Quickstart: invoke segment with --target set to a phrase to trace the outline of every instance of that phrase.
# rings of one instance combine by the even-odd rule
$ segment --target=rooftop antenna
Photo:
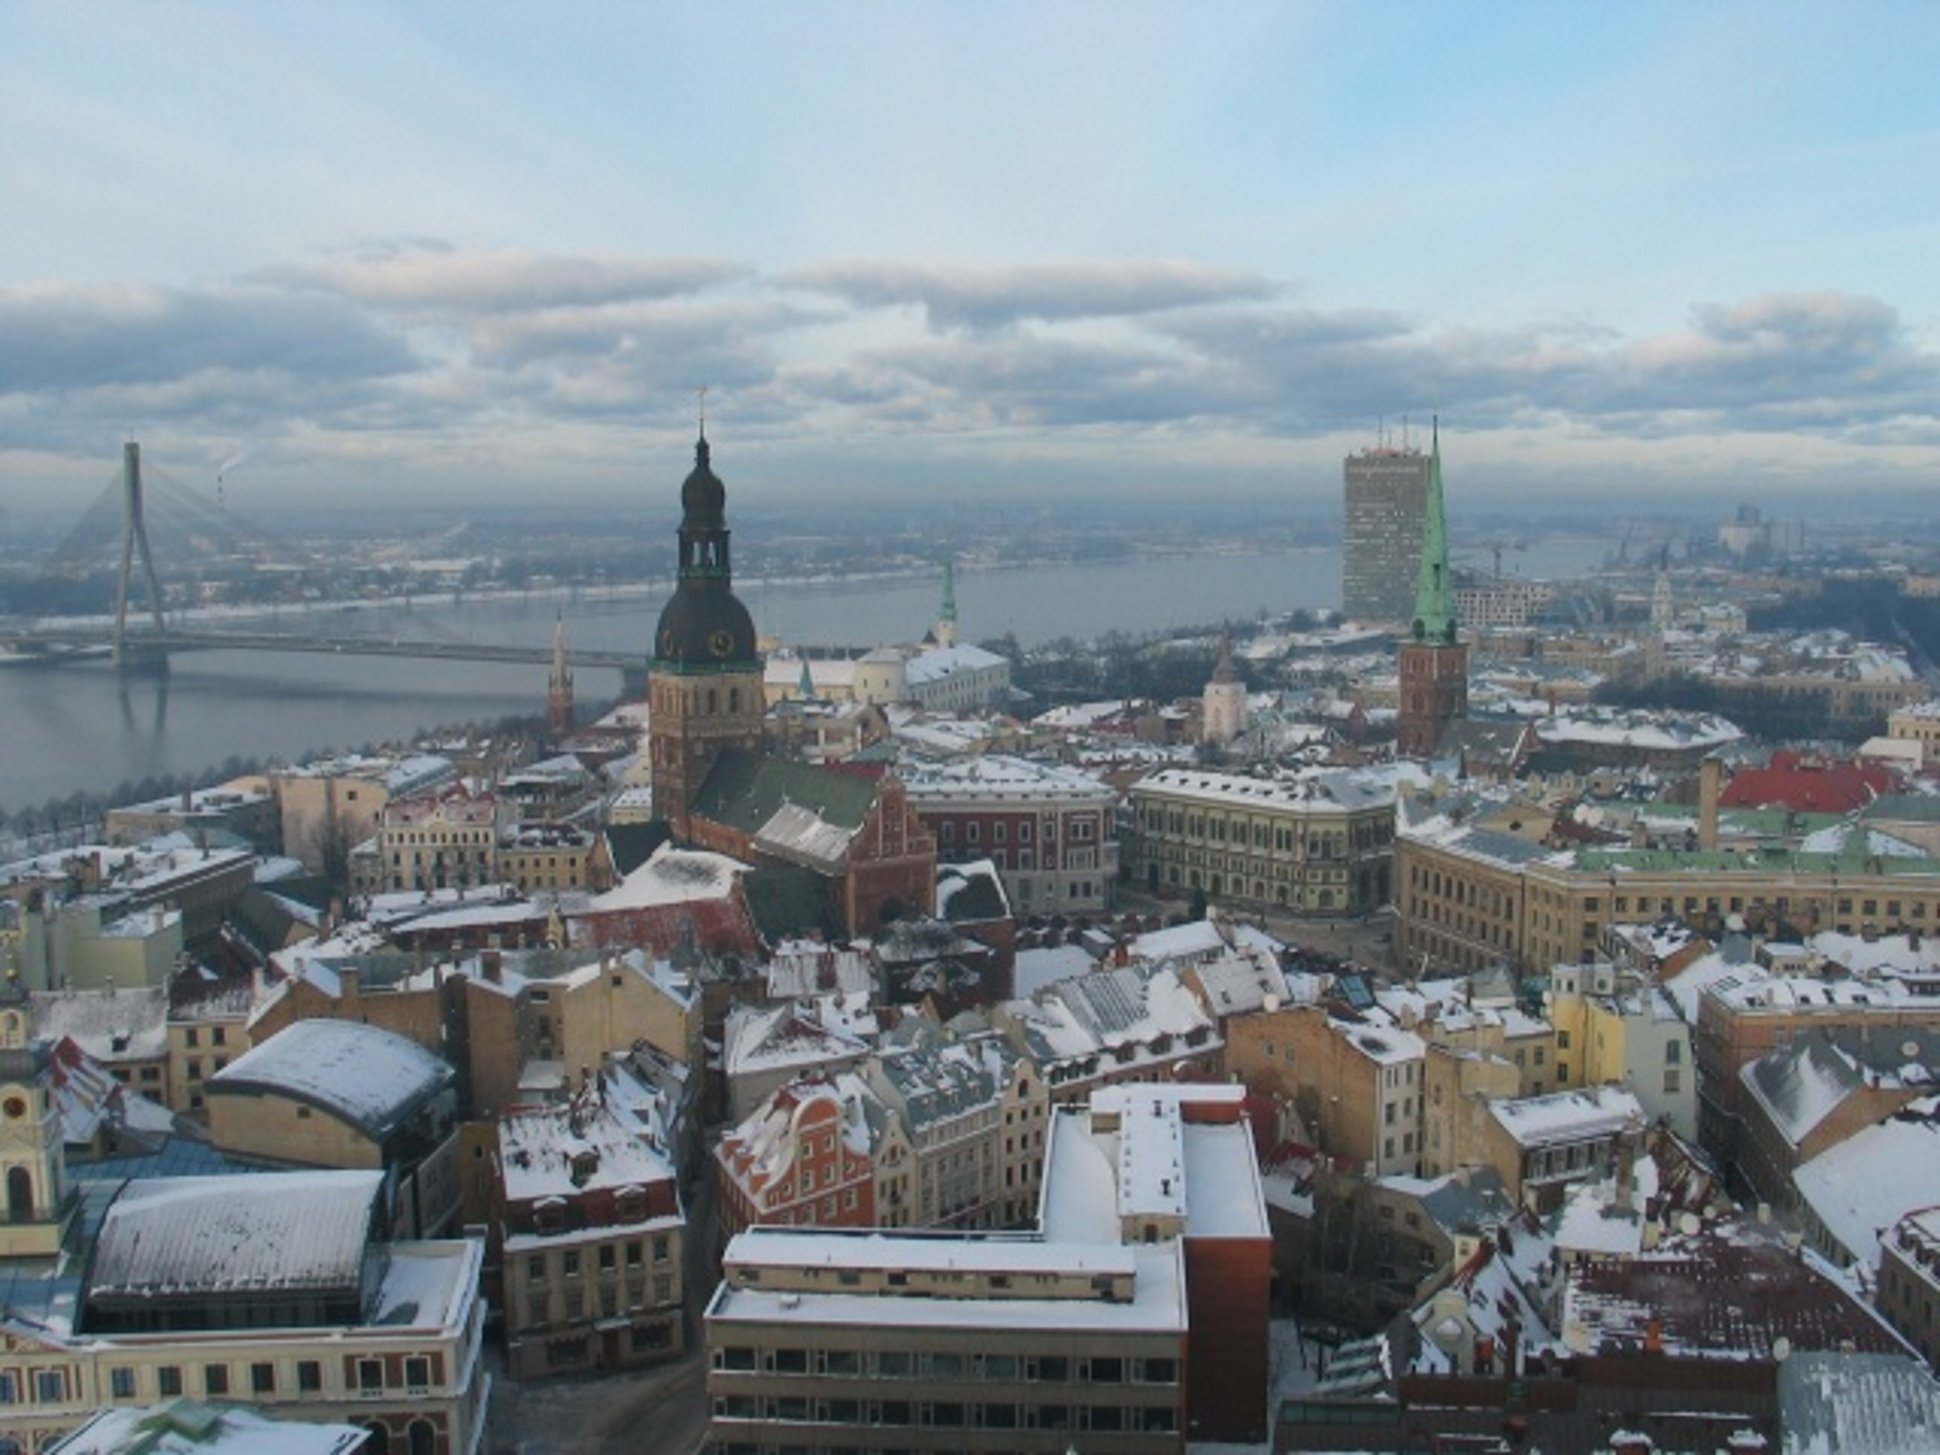
[[[1405,453],[1410,447],[1409,430],[1409,417],[1404,414],[1402,425],[1402,449]]]
[[[698,408],[698,425],[700,437],[705,439],[705,425],[706,419],[705,404],[709,386],[702,386],[697,390]]]
[[[1377,449],[1385,449],[1387,445],[1385,414],[1377,416]]]

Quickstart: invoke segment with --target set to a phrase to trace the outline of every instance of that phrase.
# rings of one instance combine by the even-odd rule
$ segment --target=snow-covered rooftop
[[[432,1097],[454,1084],[457,1075],[447,1062],[402,1035],[367,1023],[318,1018],[297,1021],[254,1047],[215,1075],[209,1083],[211,1093],[272,1092],[310,1103],[354,1125],[374,1139],[381,1139]]]
[[[381,1172],[329,1170],[232,1177],[165,1178],[129,1183],[109,1207],[94,1249],[89,1275],[89,1297],[198,1296],[240,1291],[261,1292],[357,1289],[361,1283],[366,1245],[383,1180]]]

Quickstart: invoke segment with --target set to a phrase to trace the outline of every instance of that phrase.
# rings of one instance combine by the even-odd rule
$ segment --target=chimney
[[[498,949],[492,948],[481,951],[480,958],[481,967],[486,981],[494,985],[500,984],[502,979],[502,954]]]
[[[1715,756],[1707,756],[1700,766],[1698,846],[1701,851],[1714,852],[1718,845],[1718,814],[1722,785],[1723,761]]]

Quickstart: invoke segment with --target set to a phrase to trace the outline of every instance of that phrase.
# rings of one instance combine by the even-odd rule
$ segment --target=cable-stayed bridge
[[[554,648],[343,633],[188,628],[167,622],[154,544],[162,543],[170,560],[203,576],[294,569],[317,564],[298,550],[176,481],[145,482],[138,444],[125,444],[122,472],[100,494],[53,556],[46,578],[80,585],[85,592],[111,564],[112,599],[93,608],[112,607],[109,624],[33,625],[0,630],[0,653],[49,665],[108,654],[122,672],[164,673],[172,653],[230,650],[410,658],[544,666],[554,661]],[[644,694],[645,654],[568,649],[566,666],[620,671],[630,693]]]

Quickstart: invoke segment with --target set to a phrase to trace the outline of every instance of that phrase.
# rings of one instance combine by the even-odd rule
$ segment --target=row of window
[[[184,1396],[193,1382],[197,1393],[206,1397],[225,1397],[244,1392],[261,1397],[281,1392],[318,1393],[323,1389],[322,1364],[316,1360],[299,1360],[295,1362],[293,1384],[275,1361],[259,1361],[240,1366],[218,1361],[200,1365],[198,1374],[181,1365],[155,1365],[153,1395],[162,1399]],[[0,1371],[0,1406],[22,1403],[63,1404],[73,1397],[67,1367]],[[139,1370],[132,1366],[114,1366],[109,1369],[109,1394],[118,1401],[144,1398]],[[372,1358],[357,1361],[355,1391],[362,1394],[379,1393],[386,1389],[383,1360]],[[423,1392],[431,1387],[431,1362],[428,1356],[408,1356],[404,1362],[404,1386],[410,1392]]]
[[[1060,1383],[1173,1385],[1179,1381],[1179,1361],[1169,1357],[1105,1357],[1075,1358],[1059,1355],[966,1354],[952,1351],[921,1353],[899,1350],[875,1351],[790,1349],[759,1350],[745,1346],[725,1346],[714,1351],[713,1368],[726,1372],[734,1372],[941,1380]]]
[[[764,1398],[739,1394],[715,1399],[714,1414],[717,1419],[882,1427],[909,1427],[943,1429],[1028,1429],[1166,1433],[1177,1430],[1177,1410],[1171,1405],[1026,1405],[940,1401],[865,1401],[852,1399]]]
[[[640,1239],[631,1239],[620,1245],[609,1243],[599,1245],[596,1251],[596,1266],[602,1273],[617,1268],[619,1248],[623,1246],[627,1268],[642,1268],[646,1243]],[[581,1276],[583,1265],[582,1249],[568,1248],[560,1252],[561,1272],[568,1278]],[[527,1257],[527,1275],[530,1282],[541,1282],[546,1279],[546,1254],[532,1254]],[[667,1236],[658,1236],[652,1239],[652,1256],[655,1264],[665,1264],[670,1258],[671,1243]]]

